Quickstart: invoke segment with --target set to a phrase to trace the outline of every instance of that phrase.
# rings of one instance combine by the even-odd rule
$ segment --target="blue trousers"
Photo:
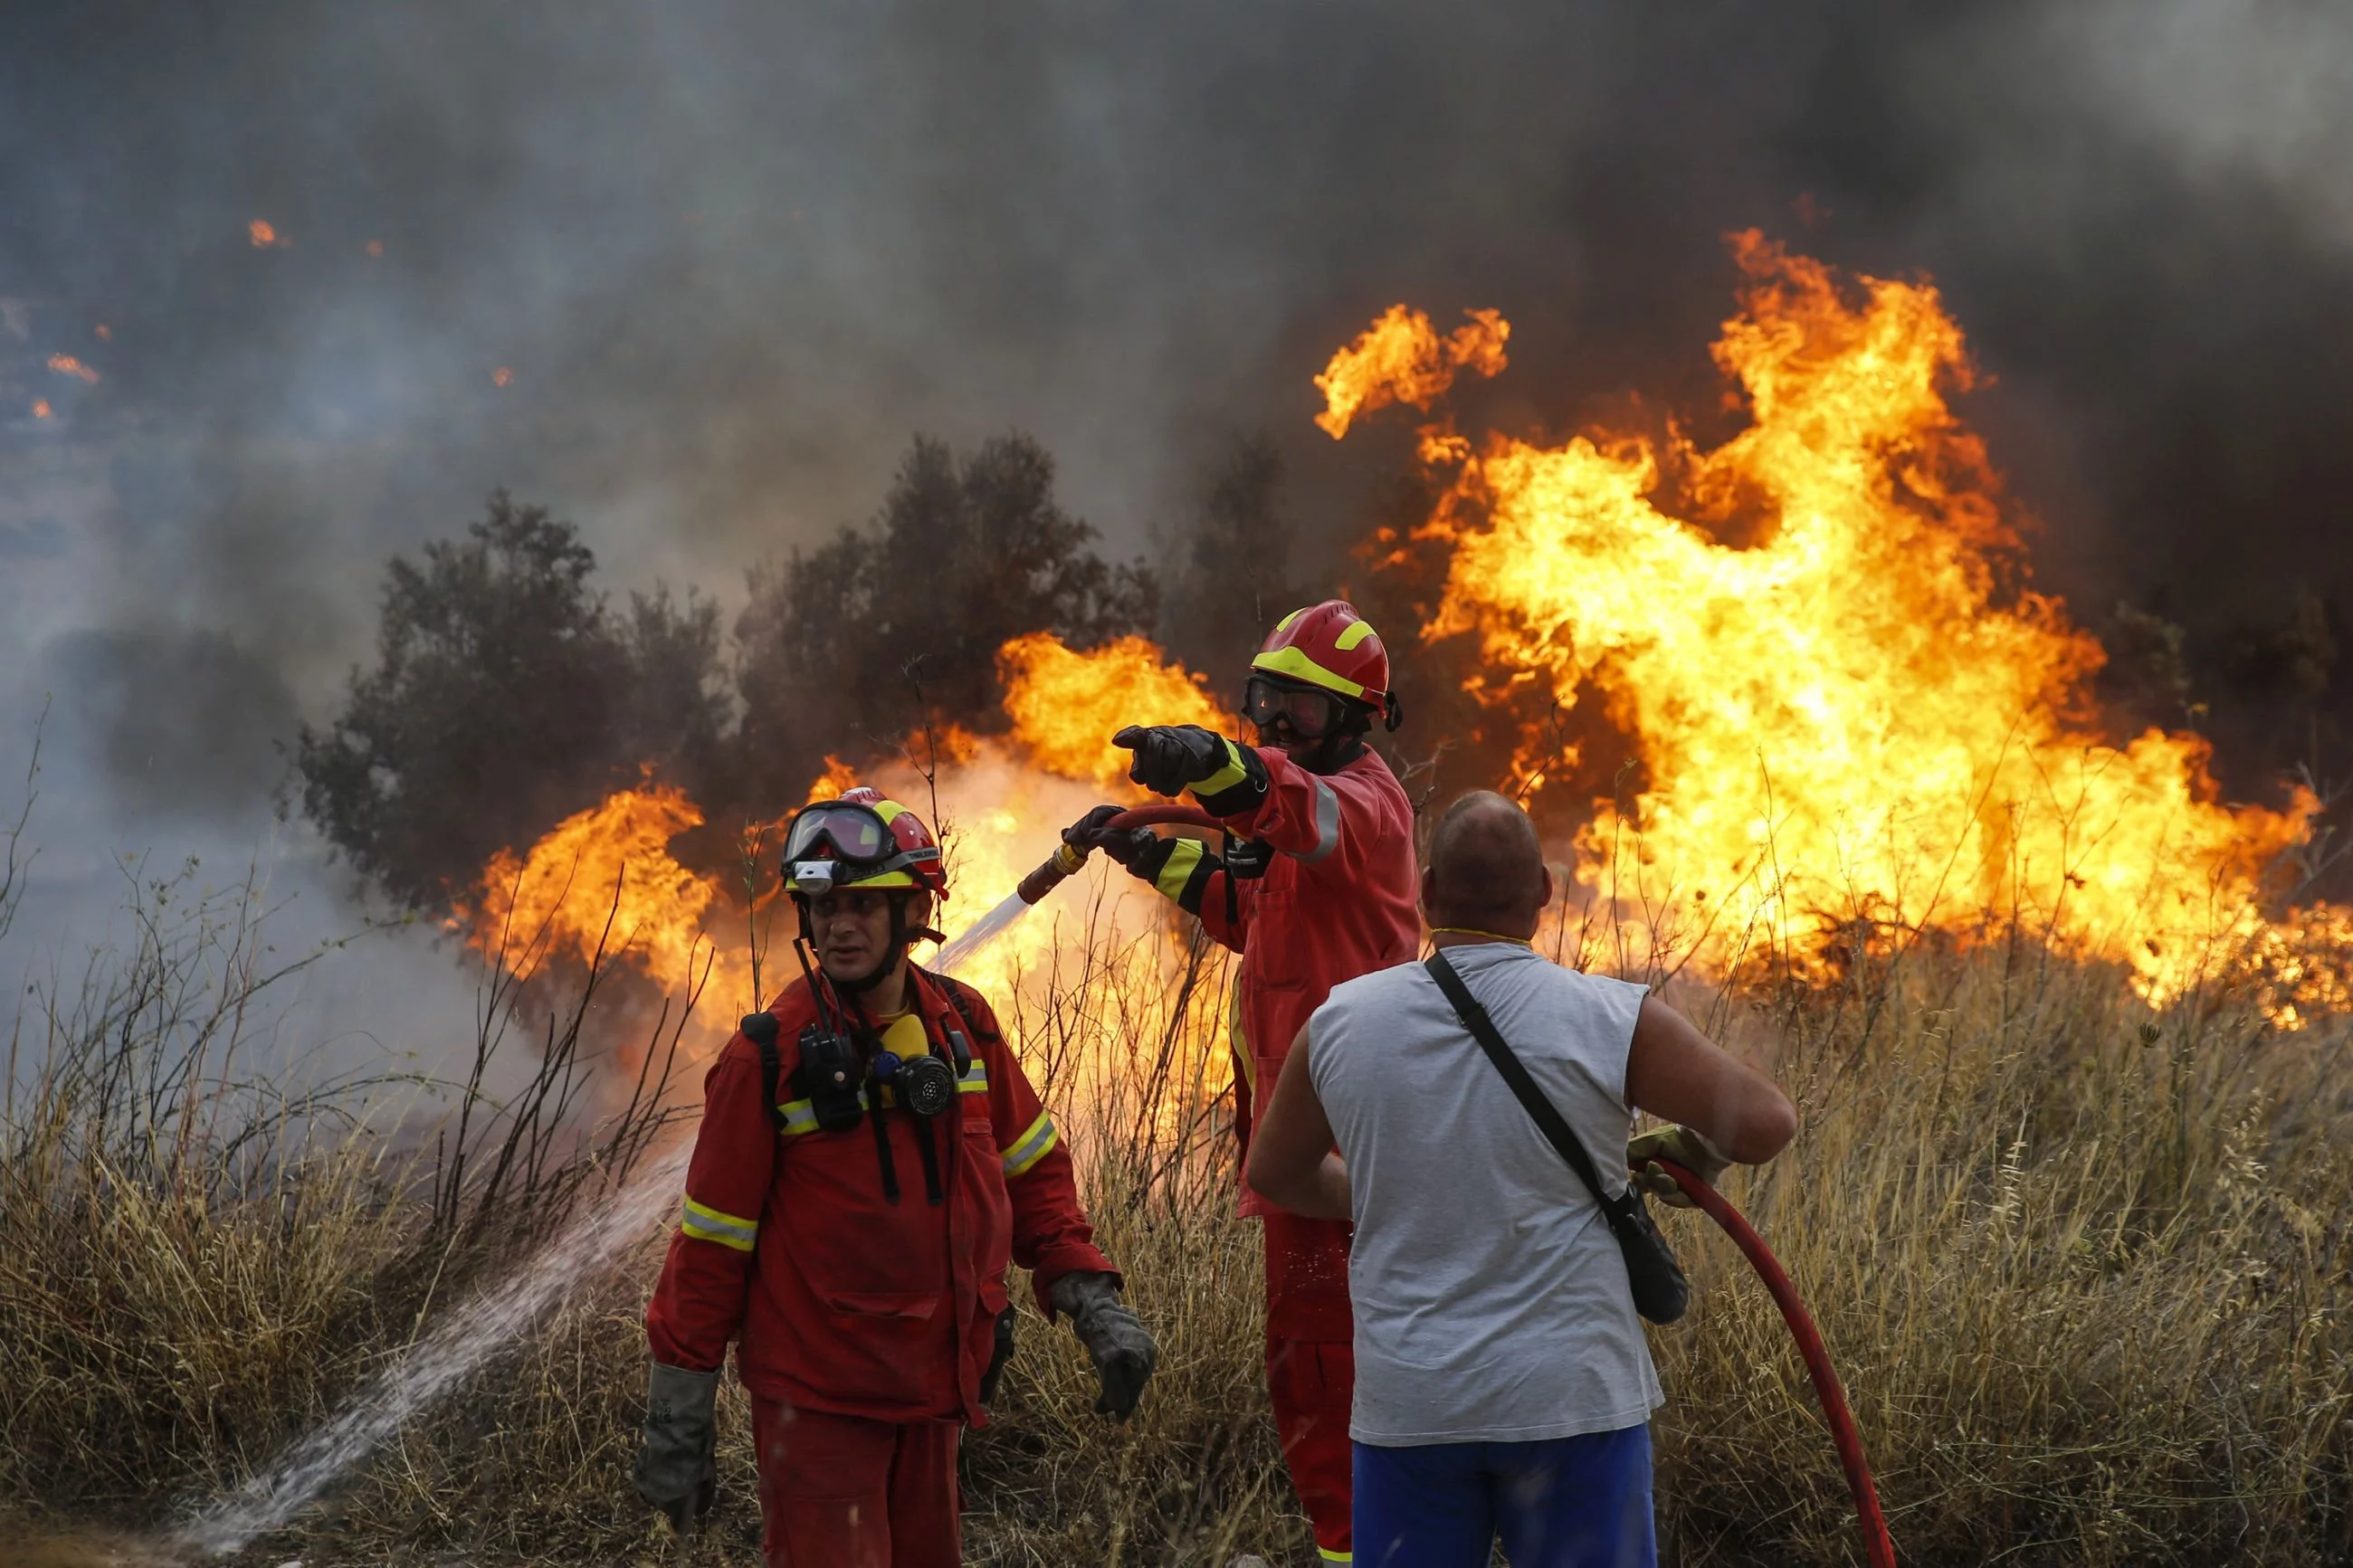
[[[1647,1425],[1547,1441],[1515,1443],[1474,1442],[1396,1447],[1354,1444],[1354,1560],[1358,1568],[1486,1568],[1498,1534],[1513,1568],[1655,1568],[1651,1444]]]

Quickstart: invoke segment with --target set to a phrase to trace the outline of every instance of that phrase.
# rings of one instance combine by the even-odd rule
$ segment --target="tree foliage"
[[[1154,577],[1142,564],[1109,564],[1092,551],[1097,531],[1062,509],[1053,495],[1054,460],[1034,438],[1018,434],[989,440],[961,460],[942,442],[917,437],[876,517],[865,529],[846,529],[827,545],[751,574],[749,603],[736,623],[744,761],[754,766],[814,769],[827,753],[871,755],[928,717],[983,733],[1003,726],[996,654],[1015,635],[1045,629],[1081,647],[1151,626],[1157,596]]]
[[[406,908],[438,910],[466,892],[496,850],[526,847],[563,818],[651,772],[686,785],[714,823],[773,816],[797,799],[828,752],[860,759],[885,751],[927,718],[985,732],[1003,725],[996,653],[1014,635],[1044,628],[1082,647],[1152,626],[1155,583],[1141,564],[1109,564],[1092,551],[1096,531],[1056,502],[1053,460],[1035,440],[1017,434],[987,442],[962,460],[938,441],[916,439],[871,523],[751,574],[749,603],[737,620],[734,693],[727,691],[717,605],[691,591],[681,605],[664,589],[612,606],[594,587],[595,556],[571,524],[498,491],[462,539],[427,545],[419,561],[396,557],[386,569],[375,665],[351,673],[342,710],[322,728],[301,728],[295,765],[302,808],[371,883]]]
[[[713,763],[726,718],[716,605],[691,592],[682,606],[665,591],[632,596],[627,613],[616,613],[590,585],[596,558],[573,526],[497,491],[462,541],[429,543],[420,562],[395,556],[386,569],[375,667],[351,671],[343,708],[324,729],[301,726],[295,757],[303,809],[364,876],[402,906],[432,909],[469,887],[493,851],[528,845],[562,817],[593,804],[643,768],[692,776]]]
[[[1262,433],[1237,439],[1202,485],[1195,509],[1169,547],[1169,585],[1162,619],[1162,643],[1188,668],[1206,674],[1220,689],[1235,686],[1271,627],[1286,612],[1327,595],[1296,584],[1290,575],[1295,528],[1285,504],[1282,454],[1271,437]]]

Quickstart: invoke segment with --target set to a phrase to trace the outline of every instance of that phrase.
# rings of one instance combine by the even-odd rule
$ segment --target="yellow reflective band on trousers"
[[[1181,837],[1154,881],[1156,890],[1173,901],[1180,899],[1193,872],[1202,860],[1204,850],[1200,840]]]
[[[681,1230],[691,1238],[711,1241],[746,1253],[754,1249],[758,1222],[730,1215],[702,1205],[689,1197],[685,1201]]]
[[[783,1119],[782,1133],[786,1136],[800,1136],[818,1131],[818,1128],[812,1101],[803,1099],[780,1103],[776,1109]],[[989,1087],[985,1061],[976,1057],[971,1062],[965,1075],[957,1084],[958,1094],[985,1094]],[[865,1089],[861,1089],[856,1096],[861,1112],[870,1110],[871,1103]],[[895,1093],[886,1086],[881,1091],[883,1104],[887,1108],[897,1104]]]
[[[1012,1145],[1002,1151],[1002,1168],[1004,1176],[1009,1180],[1026,1173],[1057,1145],[1058,1133],[1049,1113],[1042,1112],[1036,1121]]]
[[[1222,738],[1228,755],[1228,764],[1210,776],[1188,785],[1197,797],[1206,798],[1221,793],[1243,783],[1249,776],[1240,750],[1232,740]]]

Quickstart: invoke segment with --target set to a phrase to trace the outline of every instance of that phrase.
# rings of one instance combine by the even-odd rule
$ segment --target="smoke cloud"
[[[1627,392],[1710,417],[1721,395],[1704,347],[1731,302],[1723,233],[1755,224],[1849,268],[1938,279],[1990,378],[1964,405],[2036,516],[2038,576],[2096,627],[2124,600],[2182,626],[2230,786],[2251,795],[2349,712],[2327,646],[2353,602],[2353,447],[2341,428],[2353,397],[2353,16],[2317,5],[2148,3],[1733,5],[1209,4],[1135,11],[1059,4],[670,6],[548,1],[503,6],[54,7],[15,19],[0,60],[0,777],[16,767],[42,694],[54,693],[50,787],[112,803],[71,828],[133,841],[259,835],[292,723],[331,709],[347,667],[368,657],[382,562],[462,527],[495,484],[578,521],[614,586],[693,581],[738,596],[743,568],[869,514],[913,431],[962,445],[1019,426],[1059,457],[1064,501],[1127,554],[1189,502],[1204,462],[1236,431],[1272,431],[1320,558],[1359,533],[1404,448],[1361,437],[1337,449],[1308,424],[1323,357],[1388,303],[1500,308],[1514,324],[1512,371],[1461,397],[1465,427],[1560,428]]]

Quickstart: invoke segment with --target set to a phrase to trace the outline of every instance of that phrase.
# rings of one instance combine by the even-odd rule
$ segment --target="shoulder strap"
[[[786,1123],[779,1103],[782,1073],[779,1046],[780,1021],[772,1011],[765,1010],[744,1016],[739,1026],[742,1031],[757,1047],[761,1065],[764,1101],[769,1119],[780,1131]]]
[[[1588,1186],[1614,1232],[1619,1227],[1619,1215],[1604,1188],[1587,1151],[1506,1043],[1486,1010],[1440,950],[1433,952],[1424,965],[1448,998],[1460,1020],[1476,1040],[1546,1138]]]
[[[917,969],[916,973],[936,984],[946,997],[970,1038],[983,1037],[965,1005],[961,983],[944,973]],[[968,1038],[960,1037],[951,1031],[950,1041],[954,1067],[959,1078],[964,1077],[969,1068],[972,1054]],[[992,1035],[992,1038],[1001,1044],[1001,1036]]]

